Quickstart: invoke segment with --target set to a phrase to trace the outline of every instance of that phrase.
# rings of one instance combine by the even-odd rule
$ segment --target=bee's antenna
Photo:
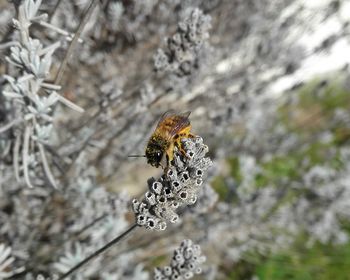
[[[128,157],[146,157],[146,155],[128,155]]]

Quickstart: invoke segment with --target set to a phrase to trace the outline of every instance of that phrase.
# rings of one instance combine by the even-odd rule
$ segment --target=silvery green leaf
[[[20,54],[20,50],[22,49],[18,46],[14,46],[10,48],[11,53],[10,55],[11,59],[18,63],[21,63]]]
[[[21,27],[20,22],[16,19],[12,19],[13,27],[18,30],[22,28]]]
[[[41,4],[41,0],[33,1],[35,0],[24,1],[25,14],[28,20],[30,20],[36,15]]]
[[[40,117],[46,121],[50,123],[53,121],[53,118],[50,116],[44,113],[40,113]]]
[[[27,108],[30,112],[34,114],[38,114],[38,112],[35,108],[30,105],[28,105]]]
[[[31,66],[32,66],[34,70],[37,77],[42,77],[40,70],[40,67],[41,63],[40,59],[38,55],[35,55],[32,60]]]
[[[4,132],[14,126],[22,122],[22,119],[20,118],[16,119],[15,119],[5,125],[0,127],[0,134]]]
[[[20,60],[22,64],[26,67],[29,67],[30,63],[29,54],[27,50],[26,49],[22,49],[19,54],[20,56]]]
[[[26,125],[23,142],[22,156],[23,164],[24,178],[26,183],[28,187],[33,188],[33,186],[31,183],[29,174],[29,170],[28,166],[30,161],[29,160],[29,148],[30,140],[32,133],[32,127],[28,125],[27,127]]]
[[[41,101],[40,101],[39,97],[36,93],[32,87],[32,84],[29,91],[28,89],[26,92],[26,96],[32,101],[37,105],[35,106],[40,106]]]
[[[21,92],[20,89],[19,85],[13,77],[7,75],[3,75],[3,76],[9,83],[11,87],[15,92],[19,93]]]
[[[35,80],[31,80],[29,81],[29,85],[30,91],[28,92],[28,96],[33,96],[32,100],[38,100],[39,98],[37,94],[40,89],[41,82],[42,81],[37,79]]]
[[[34,78],[34,75],[32,74],[24,74],[23,76],[19,77],[17,81],[20,83],[22,83],[30,80]]]
[[[67,106],[76,111],[80,113],[83,113],[85,110],[79,106],[75,104],[67,99],[60,95],[58,95],[59,100]]]
[[[51,57],[52,55],[56,49],[60,47],[61,43],[60,42],[56,42],[54,43],[49,46],[45,48],[40,49],[40,51],[38,51],[39,56],[46,55],[44,54],[50,53]]]
[[[47,97],[46,104],[47,106],[51,106],[57,102],[59,100],[58,95],[55,91],[53,92],[48,96],[50,97]]]
[[[44,13],[42,14],[31,18],[31,20],[32,22],[45,21],[48,19],[48,14]]]
[[[13,157],[13,165],[14,169],[15,177],[18,183],[20,181],[19,170],[20,170],[19,165],[19,157],[21,141],[21,136],[19,132],[18,134],[17,132],[14,146]]]
[[[31,55],[36,55],[41,51],[42,47],[42,43],[38,39],[34,39],[30,38],[26,46],[26,48],[30,51]]]
[[[37,110],[39,114],[45,114],[49,112],[49,107],[47,107],[45,103],[45,99],[41,98],[36,102],[35,106],[36,104],[36,110]]]
[[[2,92],[5,97],[10,98],[23,98],[23,96],[17,93],[8,91],[4,91]]]
[[[8,82],[12,84],[13,83],[15,82],[15,78],[14,78],[11,76],[5,74],[4,76],[3,74],[3,78],[5,78]]]
[[[9,48],[15,46],[19,47],[21,46],[19,42],[17,41],[6,41],[8,42],[1,43],[0,46],[0,50],[8,49]]]
[[[22,68],[22,64],[20,64],[16,62],[8,57],[5,57],[5,60],[9,63],[17,67]]]
[[[38,52],[40,49],[33,48],[29,48],[29,58],[32,63],[38,64],[40,62],[40,58],[39,57]]]
[[[53,175],[51,171],[48,163],[47,160],[44,147],[41,143],[38,143],[38,145],[40,153],[42,160],[43,165],[45,173],[50,182],[54,188],[57,188],[57,185]]]
[[[36,124],[35,129],[36,131],[36,135],[39,139],[47,141],[46,140],[50,137],[53,127],[53,126],[51,123],[47,125],[42,125]]]
[[[19,93],[25,96],[28,95],[25,93],[28,93],[29,89],[29,83],[27,81],[19,82],[17,80],[17,84],[14,85],[13,89]]]
[[[25,105],[24,99],[13,99],[13,102],[17,104],[21,104],[19,105],[23,106]]]
[[[57,91],[61,90],[62,87],[59,85],[48,83],[43,82],[42,84],[41,82],[41,87],[43,87],[43,88],[55,91]]]
[[[64,256],[60,257],[59,260],[52,266],[59,272],[64,273],[71,269],[74,266],[84,259],[88,254],[88,248],[82,247],[80,243],[76,242],[71,248],[66,250]],[[94,266],[93,265],[90,269],[86,270],[83,271],[84,278],[77,278],[80,279],[86,279],[94,273],[98,267]]]
[[[18,269],[13,269],[12,264],[15,260],[15,258],[11,255],[12,251],[11,247],[8,247],[3,244],[0,244],[0,278],[3,279],[8,278],[23,271],[24,271],[24,267],[16,268]]]
[[[31,16],[30,18],[30,15],[32,11],[32,7],[33,1],[31,0],[27,0],[29,1],[24,1],[24,14],[27,20],[30,20]]]
[[[31,113],[27,113],[24,117],[24,120],[29,121],[30,120],[35,116]]]
[[[51,112],[51,109],[47,102],[47,97],[41,97],[43,98],[38,98],[38,100],[36,102],[36,109],[41,113],[46,114]]]
[[[41,61],[41,63],[38,70],[38,74],[39,72],[41,76],[47,76],[49,72],[50,67],[51,67],[52,58],[52,54],[51,52],[47,52],[44,57]]]
[[[31,73],[33,73],[36,77],[40,76],[38,74],[37,68],[38,69],[33,63],[29,63],[31,64],[27,65],[27,69],[28,67]]]

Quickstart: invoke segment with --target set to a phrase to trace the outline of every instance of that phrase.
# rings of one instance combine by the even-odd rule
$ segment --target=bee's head
[[[163,158],[163,152],[160,147],[156,146],[151,146],[146,149],[146,153],[145,154],[147,159],[147,163],[158,168],[161,164],[161,162]]]

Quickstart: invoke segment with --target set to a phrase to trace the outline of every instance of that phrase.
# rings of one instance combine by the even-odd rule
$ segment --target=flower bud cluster
[[[185,156],[175,148],[174,155],[174,160],[162,176],[157,180],[151,177],[148,181],[149,191],[146,192],[142,201],[134,199],[132,204],[136,219],[136,223],[141,226],[145,226],[147,229],[158,230],[165,230],[168,221],[175,224],[179,219],[176,209],[180,206],[185,205],[191,205],[195,203],[197,199],[199,190],[200,190],[203,182],[203,176],[205,172],[211,165],[211,160],[205,156],[208,151],[208,146],[204,145],[201,136],[196,138],[183,140],[183,148],[186,154]]]
[[[210,23],[211,17],[203,14],[201,10],[197,9],[193,9],[188,17],[184,21],[179,23],[177,32],[172,37],[167,39],[167,49],[164,51],[160,48],[154,58],[155,71],[169,71],[181,76],[190,75],[193,67],[197,59],[197,55],[203,44],[209,37],[208,31],[211,27]]]
[[[181,246],[174,251],[174,254],[170,264],[170,266],[166,266],[162,268],[155,268],[154,280],[173,280],[188,279],[192,278],[195,274],[199,274],[202,272],[202,268],[200,266],[207,258],[201,254],[201,250],[200,246],[195,244],[190,240],[184,240],[181,244]]]

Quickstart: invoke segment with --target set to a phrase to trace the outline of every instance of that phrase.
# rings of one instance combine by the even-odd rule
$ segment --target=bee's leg
[[[173,161],[174,157],[174,150],[175,144],[173,143],[171,143],[166,151],[166,161],[165,165],[166,165],[164,169],[163,167],[164,173],[167,177],[168,176],[167,173],[168,175],[168,171],[170,168],[171,162]]]
[[[171,143],[167,150],[166,149],[167,165],[168,167],[170,163],[174,158],[174,143]]]
[[[177,142],[176,140],[175,143],[176,146],[180,152],[184,157],[189,158],[184,149],[183,150],[183,146],[181,142],[181,138],[178,138]]]
[[[186,127],[180,131],[178,135],[179,135],[180,138],[191,138],[192,134],[190,133],[191,129],[191,125],[190,125]]]
[[[190,132],[191,128],[191,126],[190,126],[188,127],[187,127],[184,129],[178,134],[178,138],[182,139],[187,138],[194,138],[197,136],[195,135]]]

